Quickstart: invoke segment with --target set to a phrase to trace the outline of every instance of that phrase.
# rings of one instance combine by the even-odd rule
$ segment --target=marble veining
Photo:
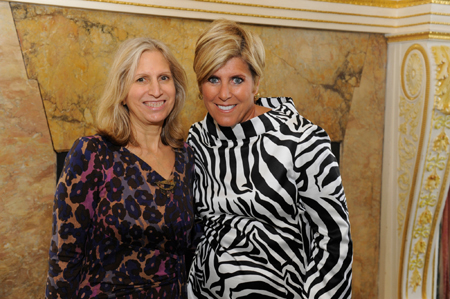
[[[0,1],[0,145],[0,298],[42,298],[47,267],[49,240],[51,235],[52,201],[55,185],[55,156],[37,81],[27,79],[27,77],[9,3]]]

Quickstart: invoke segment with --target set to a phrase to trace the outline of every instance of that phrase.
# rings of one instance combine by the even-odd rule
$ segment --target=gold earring
[[[255,102],[259,99],[260,95],[260,93],[258,93],[254,95],[254,100]]]
[[[198,98],[199,100],[203,100],[203,96],[200,92],[198,95]]]

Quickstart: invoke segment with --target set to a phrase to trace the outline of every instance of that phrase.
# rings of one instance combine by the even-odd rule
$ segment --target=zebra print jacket
[[[219,127],[208,113],[204,120],[191,126],[187,142],[194,150],[196,161],[194,191],[196,216],[203,222],[204,234],[197,249],[191,268],[189,280],[190,298],[351,298],[352,266],[352,244],[347,206],[337,161],[331,151],[329,138],[325,131],[301,116],[290,98],[260,98],[257,103],[273,110],[233,127]]]

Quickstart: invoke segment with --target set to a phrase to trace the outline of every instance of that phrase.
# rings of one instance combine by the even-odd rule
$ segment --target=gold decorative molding
[[[406,67],[405,72],[405,80],[402,80],[402,84],[405,85],[406,80],[406,89],[403,85],[403,89],[406,94],[407,98],[411,100],[416,99],[422,87],[422,79],[424,75],[423,64],[421,59],[422,59],[418,52],[412,52],[407,59]]]
[[[416,173],[414,169],[414,157],[416,157],[419,140],[418,127],[422,115],[421,114],[423,103],[422,97],[419,102],[410,102],[404,96],[400,97],[399,113],[399,117],[405,120],[399,127],[398,153],[400,162],[397,181],[399,189],[399,204],[397,208],[397,229],[400,236],[405,220],[405,212],[407,208],[407,200],[411,185],[412,180],[412,174]]]
[[[431,12],[411,14],[400,16],[353,13],[348,12],[332,11],[312,9],[299,8],[283,6],[267,5],[251,3],[246,3],[229,1],[213,0],[192,0],[198,2],[203,2],[221,4],[242,6],[260,8],[282,10],[326,14],[374,18],[391,19],[398,20],[429,15],[446,16],[450,16],[450,13]],[[166,9],[183,10],[187,11],[211,13],[222,14],[231,14],[260,17],[273,18],[279,18],[283,19],[286,17],[281,17],[257,14],[253,14],[235,13],[222,11],[201,9],[197,9],[182,7],[171,6],[151,4],[116,0],[86,0],[84,1],[99,2],[144,7]],[[376,26],[380,26],[392,28],[399,28],[425,24],[449,25],[449,23],[441,22],[425,22],[421,23],[417,23],[409,25],[397,26],[392,26],[372,24],[356,23],[357,25]],[[297,18],[286,18],[288,19],[314,21],[313,19]],[[347,4],[360,5],[364,4],[351,3],[350,0]],[[336,2],[334,1],[327,1],[315,0],[313,1],[326,2]],[[374,7],[378,5],[370,5]]]
[[[282,10],[287,10],[303,12],[328,14],[339,15],[357,16],[364,17],[378,18],[389,19],[402,19],[421,16],[428,15],[450,16],[450,13],[438,13],[440,12],[424,13],[410,14],[402,16],[392,16],[369,14],[365,14],[345,12],[338,12],[322,10],[318,10],[299,8],[283,6],[267,5],[251,3],[246,3],[229,1],[215,0],[193,0],[199,2],[204,2],[222,4],[244,6],[262,8]],[[343,1],[341,2],[345,4],[362,5],[366,4],[359,4],[352,1],[347,2]],[[339,2],[337,1],[315,0],[321,2]],[[367,1],[372,4],[378,1]],[[378,6],[376,5],[369,5],[372,6]]]
[[[397,208],[397,229],[400,235],[403,228],[408,194],[413,191],[411,190],[411,183],[416,179],[410,175],[416,173],[413,170],[418,161],[414,164],[414,159],[417,155],[417,148],[423,134],[418,135],[418,126],[422,118],[423,102],[423,89],[422,82],[425,75],[421,52],[413,46],[405,55],[402,64],[401,83],[403,94],[400,98],[399,113],[399,117],[405,121],[399,125],[399,130],[398,151],[400,163],[397,182],[399,187],[399,204]]]
[[[446,1],[428,0],[360,0],[356,1],[340,0],[313,0],[315,1],[326,2],[346,4],[358,5],[367,6],[384,7],[391,8],[401,8],[426,4],[450,4],[450,1]]]
[[[157,15],[171,17],[210,20],[222,17],[229,18],[242,23],[257,24],[275,26],[292,27],[359,32],[371,32],[392,35],[391,42],[414,38],[408,34],[425,30],[432,32],[450,32],[446,27],[450,27],[450,10],[440,4],[449,4],[450,0],[442,1],[369,1],[365,0],[351,1],[329,0],[303,1],[281,0],[274,5],[267,1],[263,5],[254,1],[242,0],[237,1],[229,0],[200,0],[178,1],[151,0],[147,1],[139,0],[69,0],[65,1],[51,0],[32,0],[35,4],[51,5],[137,14]],[[435,35],[429,33],[426,38],[445,38],[446,33]],[[18,2],[28,3],[30,0],[14,0]],[[418,6],[424,4],[429,4],[417,8],[409,6]],[[329,5],[322,4],[329,1]]]
[[[450,93],[448,91],[450,84],[449,71],[450,73],[450,54],[447,46],[436,46],[432,48],[435,59],[436,65],[436,87],[434,103],[435,103],[435,108],[445,114],[450,114]]]
[[[450,40],[450,33],[436,32],[417,32],[419,33],[403,34],[399,35],[387,36],[388,43],[407,41],[424,40]]]
[[[419,172],[419,167],[426,128],[429,96],[430,71],[427,52],[420,44],[413,44],[404,54],[401,70],[401,78],[402,94],[399,105],[400,111],[399,117],[404,120],[399,127],[399,144],[398,150],[400,164],[398,173],[399,199],[399,203],[397,210],[398,232],[403,231],[402,243],[402,247],[400,255],[400,269],[398,279],[399,286],[398,290],[399,294],[399,298],[402,298],[403,286],[404,261],[408,229],[414,197],[414,188]],[[415,246],[418,254],[415,259],[408,258],[408,270],[406,282],[410,284],[413,288],[418,288],[421,276],[420,269],[422,269],[423,263],[419,244]],[[409,278],[409,272],[412,272],[411,281]],[[421,77],[420,83],[416,78]],[[410,82],[406,83],[409,77]],[[420,133],[417,133],[420,127]],[[422,201],[429,202],[424,199]]]
[[[345,25],[364,26],[376,27],[385,28],[399,28],[391,25],[381,24],[367,24],[355,22],[333,21],[329,20],[317,19],[306,18],[288,17],[268,15],[256,14],[234,12],[226,11],[222,11],[201,9],[197,9],[182,7],[166,6],[150,4],[138,3],[122,1],[112,0],[84,0],[86,1],[97,2],[101,2],[113,4],[129,5],[141,7],[178,10],[185,11],[198,12],[215,14],[219,14],[241,16],[261,18],[274,19],[285,20],[298,21],[320,23],[325,23]],[[418,23],[418,24],[399,26],[401,27],[405,27],[425,24],[429,23]],[[238,2],[233,4],[238,5]]]
[[[450,170],[449,156],[450,134],[450,101],[446,101],[447,85],[449,67],[450,47],[444,46],[432,46],[431,50],[436,64],[436,89],[431,116],[428,137],[424,135],[427,124],[426,117],[429,107],[426,103],[424,107],[420,141],[416,153],[416,164],[409,192],[409,200],[403,224],[403,233],[399,277],[399,298],[407,298],[414,293],[419,292],[415,297],[420,293],[421,298],[428,298],[429,293],[434,294],[434,289],[428,290],[430,286],[429,279],[430,273],[434,277],[434,265],[431,264],[434,257],[433,253],[435,234],[439,232],[439,215],[446,198],[446,193]],[[430,69],[426,52],[420,45],[415,44],[406,51],[402,66],[402,88],[404,95],[409,101],[403,100],[412,104],[423,96],[422,88],[418,88],[419,78],[413,70],[420,72],[420,59],[419,53],[421,53],[425,67],[426,80],[425,97],[429,95],[430,81]],[[421,166],[422,172],[419,179],[418,166],[422,156],[426,157]],[[415,202],[414,185],[419,185],[417,200]],[[422,154],[422,142],[427,142],[426,151]],[[407,261],[406,268],[404,264],[405,256]],[[403,153],[399,152],[401,162]],[[398,210],[401,210],[401,203]]]
[[[439,175],[435,174],[440,178],[439,184],[435,187],[437,200],[436,205],[430,205],[430,208],[433,208],[429,218],[430,222],[430,227],[424,262],[422,283],[424,287],[422,289],[422,298],[427,298],[427,291],[428,271],[430,268],[430,263],[433,252],[432,253],[434,236],[439,230],[439,215],[445,201],[447,193],[446,192],[450,169],[448,146],[441,144],[439,147],[434,145],[441,143],[443,139],[448,141],[448,135],[450,132],[450,115],[445,115],[441,112],[437,110],[433,110],[434,115],[432,128],[436,132],[440,131],[441,133],[433,139],[433,148],[429,148],[427,152],[431,155],[430,159],[435,162],[433,166],[435,172],[439,171]]]
[[[439,232],[439,216],[447,196],[447,187],[450,171],[449,139],[450,131],[450,114],[447,109],[440,109],[442,102],[441,95],[448,99],[445,95],[447,91],[448,85],[443,87],[441,83],[448,84],[448,77],[449,67],[450,47],[446,46],[434,46],[431,48],[437,68],[436,77],[436,93],[434,105],[435,109],[432,114],[434,114],[432,127],[436,132],[440,132],[433,140],[433,148],[428,150],[431,153],[438,153],[435,157],[436,164],[436,168],[441,170],[442,182],[439,189],[437,202],[432,214],[432,218],[430,233],[428,240],[427,249],[425,256],[423,283],[425,287],[422,290],[422,297],[426,299],[427,289],[428,271],[430,268],[430,263],[432,254],[434,235]],[[439,97],[437,93],[441,93]]]

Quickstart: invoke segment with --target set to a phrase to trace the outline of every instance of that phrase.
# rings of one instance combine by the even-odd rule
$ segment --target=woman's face
[[[231,59],[223,66],[211,75],[206,81],[201,84],[201,91],[204,103],[209,113],[220,126],[230,127],[248,120],[255,116],[255,110],[256,106],[254,102],[254,95],[258,92],[259,81],[255,84],[250,71],[248,64],[239,57],[236,57]]]
[[[133,82],[127,96],[125,102],[128,108],[132,125],[137,126],[157,125],[162,126],[163,122],[173,109],[175,102],[176,91],[174,82],[168,61],[165,58],[160,52],[156,51],[145,51],[141,56],[135,73],[133,78]]]

